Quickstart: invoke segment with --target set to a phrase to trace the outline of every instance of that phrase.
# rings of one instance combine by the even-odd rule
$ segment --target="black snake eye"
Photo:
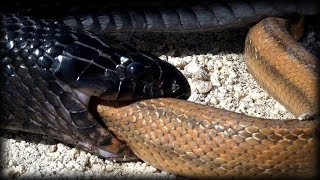
[[[141,63],[137,62],[133,62],[128,65],[126,69],[127,77],[134,80],[139,79],[140,79],[140,78],[144,73],[145,75],[145,70],[146,70],[145,66]]]

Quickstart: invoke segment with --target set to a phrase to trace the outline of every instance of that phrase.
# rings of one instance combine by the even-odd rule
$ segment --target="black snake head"
[[[161,92],[162,90],[163,97],[172,97],[182,99],[186,99],[190,96],[191,92],[191,90],[188,82],[184,75],[172,65],[164,61],[160,60],[159,59],[158,64],[162,70],[161,77],[159,81],[157,82],[161,85],[159,89]]]
[[[56,77],[71,87],[76,89],[90,96],[95,96],[105,100],[114,100],[121,101],[146,99],[150,98],[167,97],[187,99],[190,94],[190,88],[188,82],[180,71],[170,64],[147,52],[139,51],[125,44],[104,37],[100,37],[86,32],[80,32],[74,31],[69,37],[71,43],[67,45],[63,46],[61,54],[55,57],[53,64],[53,71]]]

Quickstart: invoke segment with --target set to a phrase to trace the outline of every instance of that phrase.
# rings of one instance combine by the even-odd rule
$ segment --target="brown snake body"
[[[138,157],[152,166],[168,172],[185,176],[220,176],[227,177],[250,176],[315,176],[317,172],[316,166],[319,159],[319,146],[318,142],[319,128],[319,121],[279,120],[274,120],[257,118],[177,99],[152,99],[137,102],[127,105],[98,105],[98,111],[103,118],[108,128],[121,140],[125,141]],[[319,114],[319,60],[302,48],[287,31],[288,27],[287,21],[282,19],[269,18],[262,21],[250,30],[246,39],[245,58],[249,70],[259,82],[275,99],[279,101],[294,114],[306,116],[315,114]]]

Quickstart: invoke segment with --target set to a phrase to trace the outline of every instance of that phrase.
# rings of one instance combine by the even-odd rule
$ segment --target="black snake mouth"
[[[73,96],[85,106],[89,112],[100,125],[106,129],[107,129],[107,127],[100,116],[97,111],[97,106],[102,103],[106,103],[105,100],[101,99],[101,98],[90,95],[81,91],[76,88],[73,88],[68,85],[63,84],[62,86],[64,90],[73,94]]]
[[[99,124],[106,129],[107,129],[107,127],[100,116],[97,111],[97,106],[102,103],[105,103],[106,100],[101,99],[101,98],[90,95],[79,90],[78,89],[68,86],[65,88],[64,86],[64,89],[68,89],[68,91],[72,93],[74,96],[76,98],[86,107],[90,113]]]
[[[80,102],[87,107],[89,106],[89,102],[91,98],[91,95],[84,93],[75,88],[71,88],[71,90],[75,97],[77,97],[77,98]]]

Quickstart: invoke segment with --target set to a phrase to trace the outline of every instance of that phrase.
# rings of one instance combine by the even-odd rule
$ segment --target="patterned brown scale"
[[[127,106],[110,106],[102,105],[98,106],[98,110],[109,129],[115,133],[118,138],[127,142],[130,148],[136,153],[138,157],[155,167],[170,172],[177,174],[191,176],[210,176],[214,175],[233,176],[243,175],[248,176],[259,174],[262,175],[293,175],[303,170],[300,175],[312,175],[314,159],[313,156],[316,152],[315,128],[320,124],[316,121],[304,121],[290,120],[280,121],[255,118],[182,100],[164,99],[158,99],[146,100],[134,103]],[[118,113],[124,111],[136,111],[138,115],[131,115],[140,120],[134,122],[130,122],[131,116],[118,119]],[[152,128],[154,123],[162,118],[163,125],[156,128]],[[188,109],[190,112],[199,111],[197,113],[186,116],[182,112]],[[192,126],[188,126],[190,118],[194,121],[199,122]],[[166,113],[159,115],[158,111],[165,111]],[[202,115],[211,113],[209,118]],[[214,126],[206,126],[209,124],[217,124]],[[131,128],[124,128],[128,125]],[[241,125],[242,130],[238,130]],[[233,128],[237,130],[229,131]],[[257,123],[259,128],[255,127]],[[149,120],[141,120],[145,118]]]
[[[319,92],[319,60],[300,45],[296,41],[289,33],[290,29],[287,29],[288,21],[284,19],[274,18],[267,18],[256,25],[255,27],[250,30],[246,40],[245,55],[246,63],[249,71],[253,76],[266,91],[278,101],[283,104],[286,108],[296,116],[303,115],[311,115],[320,113],[320,106],[318,102],[320,101]],[[294,36],[298,37],[299,35]]]
[[[100,104],[97,109],[109,129],[120,139],[126,142],[139,158],[151,165],[165,171],[185,176],[222,176],[226,177],[267,176],[315,176],[317,172],[319,146],[318,142],[320,121],[312,120],[301,121],[296,119],[286,120],[273,120],[252,117],[183,100],[161,98],[141,101],[126,105],[120,104]],[[301,47],[288,32],[286,27],[290,27],[284,19],[269,18],[262,21],[250,30],[246,40],[245,57],[249,70],[266,91],[296,115],[311,116],[319,113],[319,67],[317,63],[317,59]]]

